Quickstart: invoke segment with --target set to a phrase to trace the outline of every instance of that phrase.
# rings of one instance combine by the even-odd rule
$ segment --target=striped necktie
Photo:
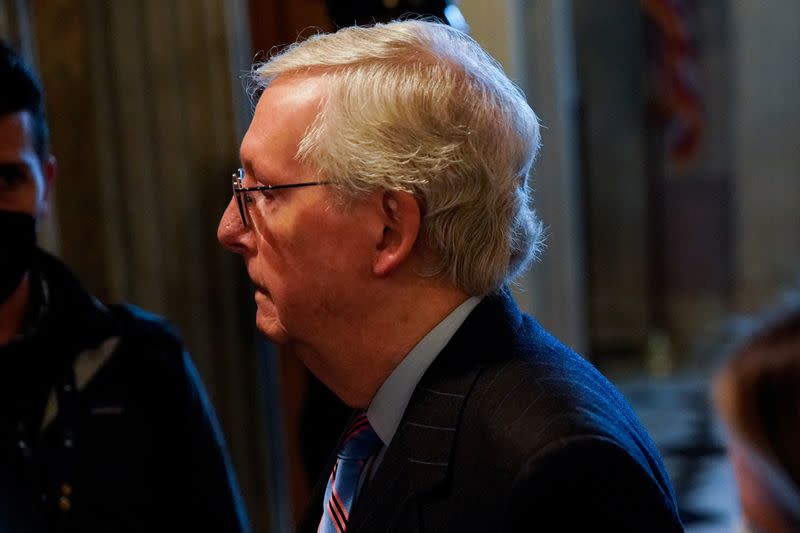
[[[343,533],[347,530],[348,520],[356,499],[362,474],[371,455],[378,449],[381,441],[368,422],[365,412],[360,411],[349,425],[325,492],[323,513],[317,533]]]

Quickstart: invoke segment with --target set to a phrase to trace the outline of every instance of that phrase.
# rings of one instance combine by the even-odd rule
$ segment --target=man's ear
[[[412,194],[406,192],[389,190],[382,193],[381,202],[381,214],[383,222],[383,233],[376,251],[373,266],[373,273],[380,277],[387,276],[407,259],[415,245],[418,236],[421,223],[421,211],[418,203]]]
[[[39,216],[43,216],[49,212],[52,199],[52,193],[57,179],[58,169],[57,160],[53,155],[49,155],[42,165],[43,189],[39,201],[39,205],[38,212]]]

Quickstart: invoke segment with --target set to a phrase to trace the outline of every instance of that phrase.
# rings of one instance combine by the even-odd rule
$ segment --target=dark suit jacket
[[[351,516],[348,532],[473,532],[524,531],[538,532],[599,531],[650,533],[683,531],[670,482],[654,445],[621,394],[595,368],[549,334],[527,315],[521,314],[507,291],[481,301],[424,375],[413,394],[397,432],[371,482],[365,487]],[[311,533],[318,529],[323,493],[334,457],[320,480],[298,531]]]

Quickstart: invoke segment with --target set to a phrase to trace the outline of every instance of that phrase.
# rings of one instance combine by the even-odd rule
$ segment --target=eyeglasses
[[[253,199],[248,193],[253,192],[306,187],[331,184],[327,181],[307,182],[299,183],[250,187],[243,187],[243,181],[246,173],[242,167],[232,174],[232,184],[233,196],[236,200],[243,224],[246,228],[249,224],[247,212],[247,203],[251,203]]]

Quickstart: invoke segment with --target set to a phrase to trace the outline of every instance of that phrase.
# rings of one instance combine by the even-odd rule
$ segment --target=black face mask
[[[19,285],[25,274],[31,268],[36,248],[35,218],[31,214],[0,210],[0,303],[5,302],[11,294]]]

